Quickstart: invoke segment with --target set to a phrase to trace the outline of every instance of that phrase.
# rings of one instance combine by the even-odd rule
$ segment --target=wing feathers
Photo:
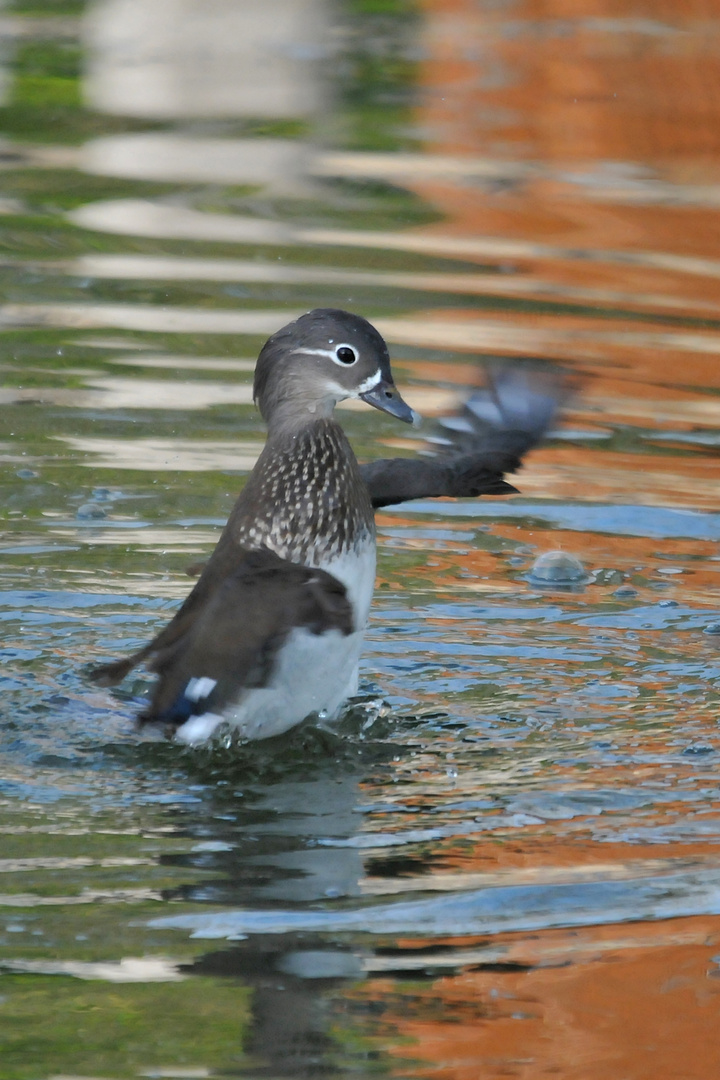
[[[179,724],[200,710],[217,711],[238,698],[244,690],[266,686],[271,681],[278,651],[293,629],[303,628],[316,635],[335,629],[346,635],[353,631],[353,613],[343,585],[324,571],[295,565],[280,558],[268,550],[246,551],[242,564],[219,585],[182,637],[171,645],[155,652],[150,666],[160,677],[151,703],[140,719],[144,721],[155,720]],[[188,695],[188,684],[193,680],[208,680],[206,693]]]
[[[464,404],[459,414],[442,422],[445,449],[436,456],[384,459],[361,466],[362,475],[368,485],[374,508],[419,498],[440,497],[474,497],[485,494],[509,494],[518,490],[502,478],[504,474],[518,470],[524,455],[542,439],[555,419],[559,409],[572,392],[574,383],[563,369],[540,361],[528,360],[489,370],[487,387],[475,391]]]

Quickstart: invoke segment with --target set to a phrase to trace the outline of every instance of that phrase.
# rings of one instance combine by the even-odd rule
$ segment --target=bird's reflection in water
[[[304,936],[272,937],[257,937],[250,943],[239,943],[237,947],[210,953],[185,970],[190,974],[237,979],[252,988],[251,1029],[243,1049],[254,1066],[252,1076],[317,1076],[331,1074],[333,1061],[343,1050],[331,1034],[335,1011],[332,991],[348,978],[355,980],[361,975],[360,965],[352,953],[320,947],[314,949]]]
[[[197,839],[190,854],[162,860],[207,869],[207,876],[167,894],[167,899],[258,909],[321,909],[361,895],[365,855],[352,841],[361,832],[367,800],[363,795],[363,784],[391,783],[398,746],[383,739],[388,730],[382,717],[377,724],[377,738],[363,737],[357,715],[349,717],[342,735],[307,724],[284,738],[227,749],[183,752],[181,760],[189,784],[202,795],[203,808],[180,826]],[[232,979],[252,991],[251,1030],[242,1050],[249,1058],[255,1076],[313,1076],[330,1074],[341,1048],[331,1035],[339,987],[364,976],[363,956],[345,941],[341,947],[332,935],[290,933],[249,935],[180,968],[184,974]]]

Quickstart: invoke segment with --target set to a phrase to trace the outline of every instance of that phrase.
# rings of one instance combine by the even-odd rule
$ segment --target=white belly
[[[334,576],[346,587],[348,598],[355,614],[355,629],[364,632],[367,622],[374,589],[376,569],[376,551],[374,538],[356,552],[349,553],[318,565],[322,569]]]
[[[359,660],[373,591],[375,574],[375,546],[373,541],[359,551],[323,564],[321,568],[332,574],[345,585],[355,614],[355,631],[347,636],[336,629],[317,636],[303,628],[293,629],[281,649],[268,687],[246,691],[237,703],[225,709],[222,715],[207,713],[190,719],[177,730],[176,738],[188,743],[204,742],[222,722],[228,723],[247,739],[263,739],[283,733],[299,723],[312,713],[320,713],[330,718],[338,712],[345,700],[357,691]]]

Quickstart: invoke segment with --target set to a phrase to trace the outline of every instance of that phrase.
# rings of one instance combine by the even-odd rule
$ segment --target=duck
[[[380,459],[360,466],[334,411],[339,401],[357,399],[411,425],[419,420],[395,387],[387,345],[378,330],[362,316],[338,309],[311,310],[273,334],[261,349],[255,370],[253,397],[268,430],[265,445],[237,500],[215,548],[180,609],[149,643],[128,657],[95,667],[89,675],[97,685],[112,686],[143,662],[157,677],[148,702],[138,717],[139,723],[161,725],[185,745],[205,744],[218,730],[230,728],[244,741],[280,736],[313,714],[332,720],[357,691],[359,662],[374,588],[376,553],[374,510],[410,499],[516,492],[503,475],[518,468],[524,454],[544,436],[567,392],[566,379],[536,363],[496,370],[485,393],[474,394],[452,426],[445,450],[435,456]]]

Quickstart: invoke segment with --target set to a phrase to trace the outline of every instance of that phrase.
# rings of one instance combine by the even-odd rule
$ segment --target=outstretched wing
[[[508,494],[518,490],[502,478],[518,469],[525,454],[541,441],[555,419],[560,408],[573,391],[574,382],[565,370],[540,360],[513,361],[489,371],[487,385],[471,393],[458,414],[441,422],[444,446],[433,456],[383,459],[362,465],[361,470],[375,508],[419,498],[438,497],[474,497],[485,494]]]

